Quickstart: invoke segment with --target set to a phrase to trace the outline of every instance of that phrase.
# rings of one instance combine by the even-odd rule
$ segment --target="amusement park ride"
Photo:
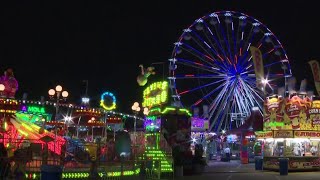
[[[61,96],[66,99],[68,92],[62,90],[62,86],[57,86],[55,90],[49,90],[49,97],[56,95],[56,102],[24,100],[15,99],[15,94],[18,89],[18,83],[14,77],[12,69],[8,69],[0,79],[0,143],[3,143],[10,156],[14,156],[15,151],[29,147],[35,149],[48,159],[49,151],[53,160],[57,157],[61,158],[62,165],[67,166],[64,158],[68,159],[71,153],[74,157],[69,159],[85,158],[91,164],[106,162],[100,159],[106,159],[107,153],[112,154],[117,140],[116,131],[122,129],[124,119],[129,118],[134,119],[134,133],[121,131],[124,134],[130,134],[131,143],[126,143],[130,150],[126,155],[133,156],[134,163],[129,170],[124,168],[121,163],[121,169],[99,172],[99,176],[125,176],[136,175],[143,171],[143,167],[147,168],[151,174],[155,173],[158,178],[167,173],[172,173],[174,169],[174,161],[172,157],[172,147],[179,146],[181,154],[190,152],[191,134],[202,136],[204,131],[214,134],[228,131],[241,127],[252,127],[251,121],[246,123],[249,118],[254,119],[253,109],[262,116],[266,107],[276,103],[267,98],[267,104],[262,104],[268,94],[267,85],[274,91],[268,80],[282,81],[287,91],[287,78],[291,77],[290,63],[283,47],[277,38],[267,27],[257,20],[245,14],[231,11],[213,12],[196,20],[190,26],[185,29],[175,44],[169,63],[169,72],[168,81],[161,81],[148,83],[148,77],[155,74],[154,67],[145,68],[140,64],[141,73],[137,78],[138,85],[143,86],[149,83],[142,93],[143,101],[141,106],[145,108],[143,118],[139,117],[140,107],[135,103],[132,107],[134,115],[116,112],[116,96],[110,92],[105,92],[101,95],[100,108],[88,107],[89,97],[85,97],[81,105],[70,104],[60,101]],[[299,132],[289,127],[289,123],[279,122],[277,111],[271,108],[269,120],[273,118],[272,122],[264,122],[265,127],[271,128],[260,132],[260,136],[270,136],[270,130],[288,129]],[[88,171],[81,172],[69,171],[62,174],[62,178],[88,178]],[[203,106],[204,116],[192,115],[188,109],[194,109]],[[39,179],[39,169],[33,171],[29,169],[27,177],[33,179]],[[142,120],[144,124],[144,131],[136,132],[136,120]],[[313,120],[318,130],[320,121],[317,115]],[[297,119],[286,119],[294,125],[300,124]],[[113,128],[113,138],[108,137],[108,128]],[[67,111],[67,115],[60,117],[60,111]],[[311,112],[320,114],[319,107],[310,107],[318,109]],[[116,155],[111,157],[109,164],[117,159]],[[319,73],[319,66],[312,71]],[[316,86],[320,88],[320,76]],[[274,99],[279,107],[280,99]],[[28,160],[29,165],[33,164],[32,160]],[[269,72],[266,78],[263,72]],[[299,102],[308,101],[300,98]],[[308,126],[307,130],[315,130]]]
[[[19,100],[13,98],[18,86],[17,80],[11,78],[11,83],[0,81],[0,91],[1,95],[0,104],[1,124],[0,141],[7,149],[9,155],[12,156],[16,151],[24,149],[33,151],[25,151],[24,153],[32,152],[33,154],[27,163],[31,166],[33,162],[32,157],[42,153],[42,163],[46,164],[57,158],[66,165],[73,159],[84,162],[86,158],[94,158],[93,162],[97,160],[100,162],[103,155],[106,151],[101,148],[108,139],[107,129],[109,126],[115,129],[121,126],[124,118],[130,118],[144,121],[144,134],[139,140],[135,132],[131,140],[131,144],[136,144],[137,141],[142,143],[144,148],[140,148],[142,152],[133,151],[135,161],[144,162],[147,169],[153,174],[155,173],[159,177],[166,173],[173,173],[173,161],[171,151],[171,146],[176,143],[184,142],[186,149],[189,141],[190,123],[189,117],[192,116],[187,109],[164,106],[168,101],[168,81],[150,83],[143,93],[143,104],[145,118],[141,118],[136,114],[130,115],[113,111],[116,107],[116,98],[112,93],[106,92],[101,95],[100,108],[90,108],[86,106],[70,104],[57,100],[59,102],[43,101]],[[108,176],[112,176],[133,175],[139,173],[139,166],[137,166],[134,171],[129,170],[104,173]],[[64,178],[89,177],[88,172],[63,172],[62,177]],[[29,169],[26,171],[28,178],[35,179],[39,179],[39,166],[38,170],[34,172]],[[65,92],[61,92],[62,88],[58,88],[63,98],[67,97]],[[171,127],[178,127],[178,124],[184,125],[181,130]],[[177,140],[177,130],[183,138]],[[108,140],[118,141],[114,132],[114,137]],[[161,132],[162,130],[167,132],[166,139]],[[104,101],[107,98],[112,102],[108,104]],[[71,112],[61,116],[62,112]],[[48,94],[53,97],[53,91]],[[99,172],[99,176],[102,176],[102,172]],[[85,142],[79,140],[84,138]],[[98,136],[101,140],[97,141]],[[11,89],[9,93],[7,89]]]

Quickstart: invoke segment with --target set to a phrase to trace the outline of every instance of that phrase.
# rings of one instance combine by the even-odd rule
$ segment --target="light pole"
[[[134,115],[135,113],[134,120],[134,154],[136,160],[136,122],[137,116],[141,109],[140,110],[139,103],[137,102],[135,102],[132,107],[131,110],[132,108]]]
[[[135,102],[132,107],[133,113],[135,114],[134,119],[134,142],[136,142],[136,122],[137,116],[141,109],[140,110],[139,103],[137,102]]]
[[[2,84],[0,84],[0,98],[4,98],[3,91],[5,90],[5,86]],[[1,128],[5,127],[4,126],[5,120],[5,113],[3,113],[3,121],[1,124],[1,120],[0,118]],[[3,140],[2,141],[4,145],[4,135],[3,137]]]
[[[3,98],[4,97],[3,93],[5,89],[5,86],[2,84],[0,84],[0,97]]]
[[[68,96],[69,95],[67,91],[62,91],[62,86],[58,85],[54,88],[56,89],[50,89],[48,92],[50,99],[54,100],[55,98],[56,102],[56,105],[55,103],[56,108],[55,117],[55,123],[56,123],[58,119],[57,118],[58,112],[59,110],[60,100],[63,100],[65,101]],[[55,126],[55,130],[54,147],[54,151],[56,154],[56,145],[57,141],[56,143],[57,133],[57,123]],[[62,95],[62,99],[61,98]]]
[[[73,123],[72,122],[72,119],[74,119],[70,116],[65,116],[64,118],[66,130],[65,133],[66,136],[68,136],[68,135],[69,131],[68,133],[69,124]]]
[[[266,86],[268,85],[272,91],[272,94],[274,94],[274,90],[272,86],[271,86],[269,82],[271,81],[267,79],[262,79],[261,81],[263,85],[263,88],[264,96],[266,96]]]

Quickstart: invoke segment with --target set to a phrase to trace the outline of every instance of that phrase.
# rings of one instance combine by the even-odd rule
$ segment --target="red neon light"
[[[236,62],[235,63],[237,64],[238,59],[236,54],[235,56],[235,60]]]
[[[273,49],[268,52],[269,53],[270,53],[274,51],[276,49]]]
[[[203,64],[196,62],[193,63],[198,65],[203,66]]]
[[[201,98],[200,100],[199,100],[194,104],[197,105],[203,101]]]
[[[232,64],[229,58],[227,56],[227,59],[230,65],[231,64]]]
[[[204,56],[213,61],[215,60],[213,59],[207,55]]]
[[[186,74],[185,77],[194,77],[194,75],[192,74]]]
[[[261,47],[262,43],[261,42],[258,46],[258,49]]]
[[[180,95],[184,94],[188,92],[189,92],[189,90],[185,90],[187,91],[184,91],[178,94]]]
[[[219,54],[217,55],[221,61],[225,61],[224,60]]]

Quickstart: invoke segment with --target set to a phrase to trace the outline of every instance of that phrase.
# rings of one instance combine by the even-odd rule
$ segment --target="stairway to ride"
[[[168,175],[173,173],[173,163],[172,152],[171,148],[161,133],[146,133],[145,136],[146,143],[145,146],[145,150],[142,156],[138,156],[137,161],[140,162],[144,162],[144,165],[149,172],[146,173],[156,175],[163,177],[161,176],[168,176]]]

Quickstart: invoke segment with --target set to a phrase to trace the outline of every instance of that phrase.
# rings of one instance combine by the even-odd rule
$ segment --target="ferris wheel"
[[[169,63],[169,82],[173,100],[177,106],[192,107],[204,105],[209,105],[208,118],[210,121],[210,130],[214,131],[227,130],[241,125],[250,114],[253,107],[258,107],[261,113],[264,93],[261,89],[256,86],[256,79],[252,57],[250,51],[250,47],[253,46],[259,49],[262,55],[265,76],[264,78],[271,80],[269,86],[273,82],[279,81],[285,84],[285,78],[291,76],[291,70],[287,55],[280,42],[272,32],[267,27],[257,20],[243,13],[228,11],[215,12],[197,19],[190,26],[185,29],[175,44]]]

